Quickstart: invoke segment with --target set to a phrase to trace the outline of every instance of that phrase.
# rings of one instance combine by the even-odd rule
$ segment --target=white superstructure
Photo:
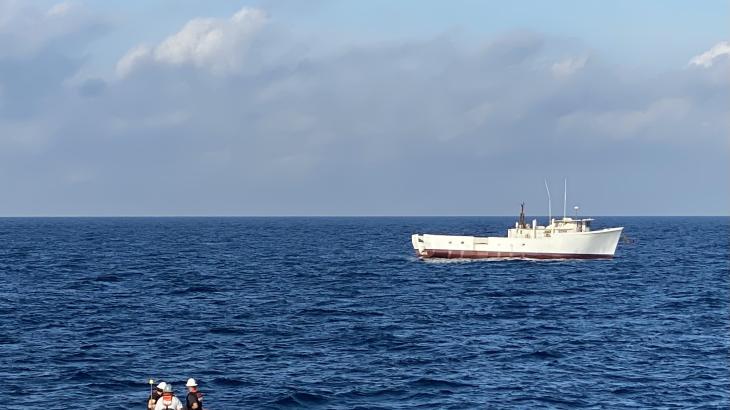
[[[535,219],[531,225],[526,224],[524,218],[524,203],[518,220],[513,228],[508,229],[507,237],[487,237],[417,234],[412,235],[412,244],[418,256],[422,258],[510,258],[563,259],[578,258],[582,259],[613,258],[623,227],[595,230],[591,229],[592,218],[576,219],[564,216],[561,220],[552,218],[548,226],[538,226]]]

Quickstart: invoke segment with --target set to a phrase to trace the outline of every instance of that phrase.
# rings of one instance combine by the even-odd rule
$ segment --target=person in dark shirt
[[[166,384],[164,381],[159,383],[155,389],[151,393],[148,399],[147,408],[149,410],[154,410],[156,404],[159,398],[162,397],[163,389],[165,388]]]
[[[202,393],[198,391],[198,386],[194,377],[187,380],[186,386],[188,389],[188,393],[186,399],[186,410],[203,410],[202,401],[203,397]]]

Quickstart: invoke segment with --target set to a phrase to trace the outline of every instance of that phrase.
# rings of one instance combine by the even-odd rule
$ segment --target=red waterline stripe
[[[469,259],[500,258],[520,258],[543,259],[611,259],[614,255],[594,254],[549,253],[506,252],[482,251],[425,249],[424,254],[420,254],[416,251],[417,256],[423,259],[430,258]]]

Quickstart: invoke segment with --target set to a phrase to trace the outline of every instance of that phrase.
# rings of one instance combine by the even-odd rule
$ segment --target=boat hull
[[[613,257],[623,228],[610,228],[601,230],[588,232],[576,232],[555,234],[549,237],[528,238],[486,237],[418,234],[412,236],[412,243],[417,255],[421,258],[472,259],[494,258],[515,259],[609,259]]]

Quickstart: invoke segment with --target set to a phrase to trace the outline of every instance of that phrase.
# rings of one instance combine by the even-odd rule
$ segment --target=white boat
[[[613,257],[622,232],[623,227],[591,230],[593,219],[587,218],[581,219],[566,217],[559,219],[550,218],[550,224],[546,226],[537,226],[537,220],[533,220],[531,225],[525,224],[524,204],[522,204],[520,216],[514,228],[508,229],[507,237],[488,237],[418,234],[412,235],[412,244],[419,258],[467,258],[471,259],[486,258],[549,259],[608,259]]]

